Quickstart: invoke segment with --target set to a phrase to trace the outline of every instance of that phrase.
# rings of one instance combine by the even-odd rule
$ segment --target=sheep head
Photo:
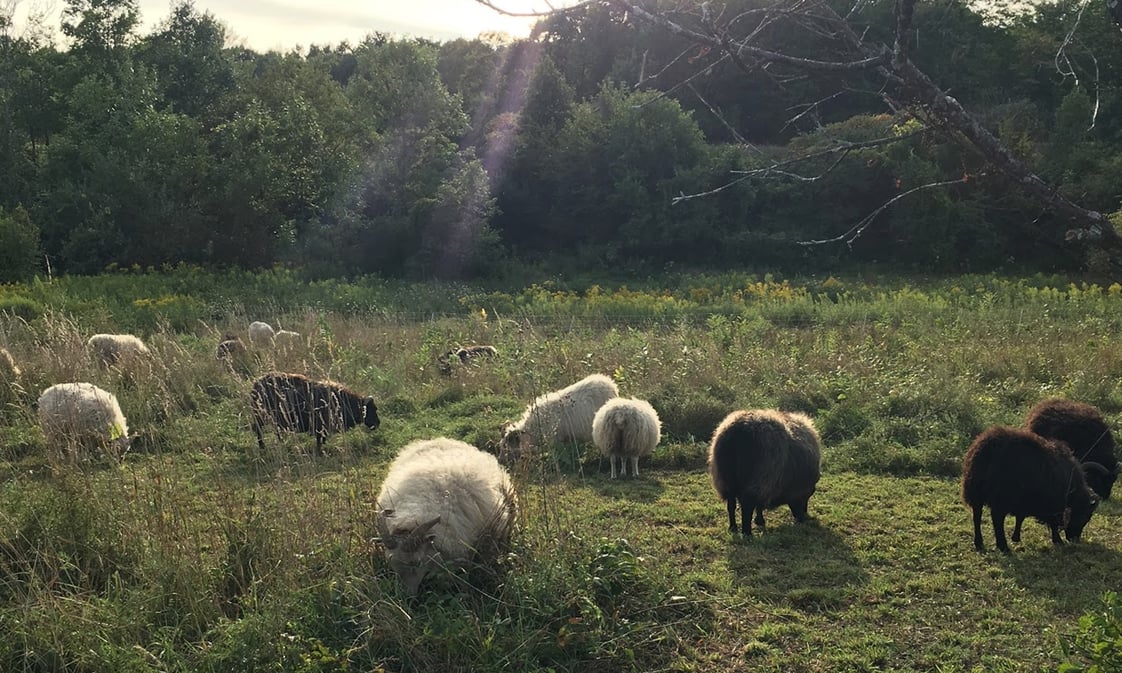
[[[1066,540],[1073,542],[1079,539],[1084,528],[1091,518],[1099,503],[1099,498],[1090,488],[1086,488],[1086,499],[1080,498],[1074,500],[1064,513],[1063,522]]]
[[[410,529],[394,526],[392,520],[395,516],[395,509],[383,509],[377,519],[377,525],[388,561],[409,595],[415,595],[421,583],[430,571],[439,561],[440,553],[436,546],[436,535],[431,529],[442,520],[439,515]]]
[[[1109,499],[1111,494],[1112,488],[1122,468],[1122,463],[1116,463],[1111,470],[1099,463],[1092,461],[1087,461],[1082,463],[1088,485],[1097,493],[1102,495],[1103,499]]]

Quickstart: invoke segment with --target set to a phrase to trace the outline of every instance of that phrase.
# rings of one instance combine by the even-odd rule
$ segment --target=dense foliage
[[[149,34],[140,34],[136,0],[66,0],[62,20],[63,44],[52,43],[47,30],[16,33],[8,16],[0,18],[0,238],[13,261],[2,269],[7,281],[47,269],[85,274],[117,265],[179,263],[258,268],[281,262],[302,265],[314,278],[367,273],[413,277],[461,277],[503,272],[514,264],[544,260],[558,268],[658,269],[669,263],[723,268],[825,269],[872,263],[906,269],[1074,268],[1088,261],[1062,243],[1062,227],[943,134],[916,134],[908,111],[892,111],[858,79],[774,82],[763,69],[750,76],[726,62],[600,5],[544,20],[529,40],[405,40],[375,33],[362,41],[265,54],[229,44],[220,19],[183,0]],[[1081,6],[1072,0],[1056,0],[1025,13],[986,17],[961,3],[923,3],[916,9],[917,61],[976,112],[1012,151],[1082,204],[1109,213],[1119,208],[1115,175],[1122,138],[1118,38],[1100,2],[1084,11],[1078,38],[1066,46],[1060,75],[1056,53]],[[835,146],[896,135],[909,137],[897,143],[853,151],[820,180],[804,181],[834,163],[833,154],[745,180],[743,172]],[[853,245],[801,246],[798,242],[836,237],[896,195],[919,185],[965,176],[967,183],[913,194],[880,214]],[[777,22],[765,38],[795,54],[828,59],[830,41],[802,37]],[[873,35],[892,34],[891,2],[860,4],[854,27]],[[737,184],[705,198],[673,203],[674,197],[704,192],[733,181]],[[758,0],[729,0],[727,12],[759,5]]]

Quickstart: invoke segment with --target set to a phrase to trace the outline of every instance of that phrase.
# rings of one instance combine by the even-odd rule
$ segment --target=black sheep
[[[251,393],[254,420],[253,425],[260,449],[265,450],[262,429],[267,423],[279,430],[306,432],[316,435],[316,448],[320,451],[327,436],[363,424],[370,429],[376,429],[380,423],[373,398],[361,396],[336,383],[312,380],[302,375],[274,372],[262,376],[254,381]]]
[[[1023,429],[995,425],[981,433],[970,446],[964,458],[962,482],[962,500],[973,509],[974,545],[980,551],[984,549],[981,530],[982,507],[990,507],[997,549],[1010,552],[1005,536],[1004,521],[1008,514],[1017,518],[1013,541],[1019,541],[1020,525],[1026,517],[1034,517],[1049,526],[1054,544],[1063,544],[1058,532],[1062,525],[1069,541],[1077,541],[1098,504],[1098,498],[1087,486],[1083,471],[1065,443],[1039,436]]]
[[[765,524],[762,511],[787,504],[798,523],[807,520],[808,500],[815,491],[820,475],[820,441],[811,419],[802,414],[767,410],[734,411],[728,415],[715,430],[709,449],[708,468],[714,488],[727,507],[730,533],[737,533],[736,506],[740,503],[743,535],[751,538],[751,516],[756,511],[755,524],[762,528]]]
[[[1065,442],[1082,465],[1088,485],[1105,500],[1110,498],[1112,488],[1122,466],[1116,459],[1113,436],[1100,411],[1092,405],[1058,398],[1050,398],[1040,402],[1030,411],[1026,423],[1027,429],[1041,436]]]

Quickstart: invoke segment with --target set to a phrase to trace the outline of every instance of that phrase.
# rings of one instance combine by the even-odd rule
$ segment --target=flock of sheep
[[[615,381],[595,373],[567,387],[532,400],[519,420],[503,426],[497,457],[458,440],[441,437],[416,441],[403,448],[391,463],[375,503],[376,527],[388,562],[408,593],[416,593],[425,577],[436,570],[494,557],[508,545],[515,522],[516,489],[504,465],[560,443],[594,444],[610,460],[611,476],[639,476],[638,460],[651,454],[660,441],[661,427],[657,411],[645,400],[621,398]],[[972,509],[975,548],[984,549],[981,528],[983,507],[989,507],[998,549],[1009,552],[1003,521],[1011,514],[1016,520],[1012,540],[1018,543],[1024,518],[1033,517],[1049,526],[1053,542],[1061,545],[1060,528],[1071,541],[1078,540],[1100,500],[1108,498],[1122,466],[1116,459],[1113,437],[1100,411],[1088,404],[1048,398],[1031,410],[1024,428],[995,426],[980,434],[969,447],[963,463],[962,500]],[[808,504],[820,477],[821,443],[812,420],[804,414],[759,409],[733,411],[716,427],[708,448],[708,472],[714,489],[727,508],[730,532],[751,538],[753,525],[764,527],[764,511],[787,505],[798,522],[808,519]],[[271,372],[254,380],[251,391],[253,429],[263,450],[265,429],[314,434],[318,450],[330,435],[361,425],[372,430],[380,425],[375,401],[338,384],[289,373]],[[87,382],[53,384],[38,399],[38,415],[49,446],[58,449],[92,441],[116,455],[128,448],[128,424],[114,395]],[[141,340],[133,335],[98,334],[89,339],[89,347],[107,366],[149,352]],[[300,335],[254,321],[248,328],[249,341],[257,348],[300,342]],[[492,346],[477,346],[450,351],[440,362],[497,356]],[[228,336],[215,349],[218,359],[233,358],[248,348],[238,337]],[[21,375],[10,353],[0,348],[0,381]]]

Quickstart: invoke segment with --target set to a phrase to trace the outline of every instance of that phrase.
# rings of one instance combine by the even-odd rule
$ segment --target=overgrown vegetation
[[[1122,570],[1118,504],[1103,503],[1079,544],[1053,550],[1043,527],[1033,523],[1011,557],[973,552],[968,513],[958,500],[958,462],[974,434],[991,423],[1017,423],[1040,396],[1059,394],[1098,404],[1112,422],[1122,410],[1122,362],[1112,342],[1122,327],[1122,284],[1104,287],[1045,278],[966,277],[926,282],[690,275],[628,288],[545,285],[518,290],[376,281],[303,283],[286,272],[212,274],[187,268],[163,273],[126,272],[3,287],[13,306],[35,304],[30,314],[0,313],[0,344],[13,352],[24,372],[0,413],[0,661],[0,669],[16,671],[309,671],[740,670],[1034,670],[1072,661],[1087,665],[1111,623],[1087,621]],[[639,480],[607,480],[607,464],[589,447],[574,447],[559,464],[526,464],[516,471],[521,510],[512,552],[500,565],[433,580],[413,601],[404,597],[376,547],[371,503],[390,457],[409,440],[442,434],[491,448],[503,420],[517,416],[528,399],[597,371],[613,375],[625,395],[651,399],[663,417],[665,438]],[[773,405],[810,412],[825,438],[824,477],[810,505],[815,522],[796,527],[783,512],[750,545],[729,540],[724,512],[704,474],[705,439],[717,421],[733,408]],[[242,331],[252,318],[278,322],[307,336],[307,349],[258,353],[248,364],[250,375],[276,367],[332,378],[376,397],[383,426],[331,437],[322,456],[309,436],[267,436],[263,455],[248,427],[248,380],[213,358],[221,334]],[[87,379],[117,393],[137,439],[119,465],[97,460],[53,464],[35,420],[33,400],[49,383]],[[104,370],[89,360],[82,344],[90,332],[110,327],[145,337],[154,355],[138,367]],[[501,357],[440,373],[436,358],[453,345],[492,343]]]

